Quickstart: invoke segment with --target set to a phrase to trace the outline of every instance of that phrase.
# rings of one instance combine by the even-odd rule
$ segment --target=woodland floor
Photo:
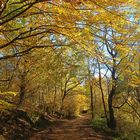
[[[33,136],[29,139],[32,140],[112,140],[112,138],[108,136],[103,133],[99,133],[94,131],[91,126],[90,123],[90,117],[88,116],[82,116],[72,120],[67,120],[63,119],[61,120],[57,120],[52,124],[54,125],[50,126],[43,130],[39,132],[33,134]]]

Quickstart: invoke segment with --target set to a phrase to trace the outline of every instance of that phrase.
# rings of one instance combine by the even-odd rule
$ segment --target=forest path
[[[88,116],[82,116],[72,120],[58,120],[51,126],[42,131],[39,132],[33,135],[30,139],[31,140],[112,140],[112,138],[107,136],[106,135],[102,133],[98,133],[93,130],[90,124],[90,117]]]

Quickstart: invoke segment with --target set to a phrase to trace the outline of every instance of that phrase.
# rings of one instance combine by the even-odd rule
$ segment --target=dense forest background
[[[83,113],[91,114],[92,125],[98,129],[104,129],[104,131],[118,132],[121,139],[125,139],[136,140],[140,139],[140,23],[140,4],[139,0],[52,0],[0,0],[0,89],[0,134],[7,139],[13,139],[17,124],[14,118],[19,117],[26,118],[30,124],[35,125],[42,115],[50,117],[69,118],[73,118],[79,116]],[[22,133],[26,131],[21,129]],[[25,124],[20,123],[25,127]]]

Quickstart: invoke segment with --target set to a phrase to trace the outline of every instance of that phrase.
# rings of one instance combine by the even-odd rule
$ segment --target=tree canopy
[[[21,109],[28,113],[34,123],[40,115],[46,112],[52,115],[56,114],[65,117],[77,116],[86,110],[90,110],[93,119],[104,116],[108,128],[115,130],[119,125],[124,123],[126,116],[126,121],[138,125],[140,121],[140,52],[140,12],[140,2],[137,0],[76,0],[0,0],[0,63],[1,67],[0,72],[0,111]],[[0,133],[5,133],[4,130]]]

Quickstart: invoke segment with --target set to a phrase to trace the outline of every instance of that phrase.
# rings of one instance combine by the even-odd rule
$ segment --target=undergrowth
[[[93,120],[92,119],[91,124],[92,126],[95,131],[98,132],[104,133],[106,135],[112,137],[113,140],[140,140],[140,127],[137,127],[130,123],[127,123],[127,126],[126,123],[123,123],[123,120],[121,123],[121,128],[120,130],[117,126],[116,130],[112,130],[109,128],[108,127],[106,121],[106,119],[104,118],[97,118]]]

